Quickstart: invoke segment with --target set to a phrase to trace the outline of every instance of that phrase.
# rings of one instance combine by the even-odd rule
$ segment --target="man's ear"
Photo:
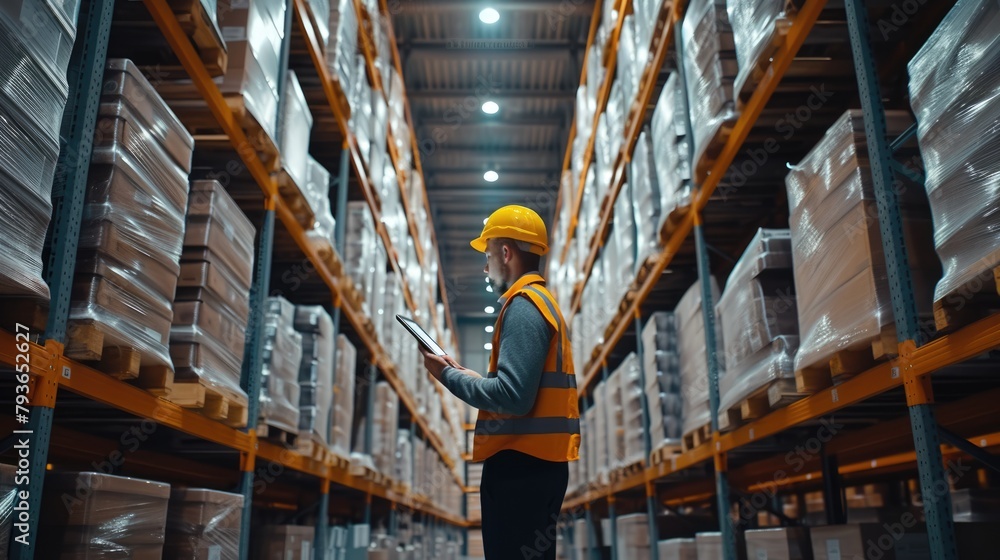
[[[502,248],[503,254],[502,252],[503,263],[509,263],[512,257],[512,252],[510,248],[507,244],[503,244]]]

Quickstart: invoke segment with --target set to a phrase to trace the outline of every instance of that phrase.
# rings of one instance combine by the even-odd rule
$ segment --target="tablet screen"
[[[426,331],[417,323],[411,319],[397,314],[396,319],[426,348],[433,353],[440,356],[446,355],[446,353]]]

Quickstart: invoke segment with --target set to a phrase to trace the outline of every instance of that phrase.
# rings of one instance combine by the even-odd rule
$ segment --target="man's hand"
[[[433,353],[428,351],[422,347],[419,348],[424,357],[424,364],[426,368],[432,375],[436,379],[440,381],[441,375],[444,369],[449,366],[464,369],[449,356],[438,356]]]

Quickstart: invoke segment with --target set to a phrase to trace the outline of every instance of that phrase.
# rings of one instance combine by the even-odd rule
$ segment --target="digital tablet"
[[[410,333],[413,336],[429,351],[438,356],[443,356],[447,354],[436,342],[418,323],[407,317],[398,314],[394,316]]]

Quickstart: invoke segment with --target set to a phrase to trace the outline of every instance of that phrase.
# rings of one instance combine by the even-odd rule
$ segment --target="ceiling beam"
[[[496,101],[502,105],[502,101],[515,101],[522,100],[526,101],[542,99],[554,99],[562,101],[576,100],[576,89],[570,90],[538,90],[516,89],[492,89],[488,91],[473,89],[422,89],[408,85],[407,94],[411,101],[431,101],[435,100],[452,101],[461,101],[468,99],[475,101],[490,99]]]
[[[593,10],[593,0],[495,0],[490,4],[502,14],[506,11],[552,13],[555,17],[573,15],[590,15]],[[401,15],[414,14],[465,12],[477,12],[483,8],[481,4],[464,0],[436,0],[427,2],[401,2],[397,13]]]
[[[512,169],[521,167],[526,162],[532,162],[532,168],[552,168],[561,169],[563,157],[558,151],[550,150],[499,149],[483,150],[448,148],[439,148],[430,153],[421,155],[425,170],[441,170],[448,167],[453,168],[466,169],[480,161],[484,165],[491,164]],[[453,162],[458,165],[445,165]]]
[[[562,128],[564,124],[564,118],[550,115],[507,117],[492,118],[488,116],[459,120],[445,116],[433,115],[435,116],[420,117],[416,119],[419,127],[448,126],[452,127],[469,125],[479,127],[497,128],[518,127],[553,127]]]

